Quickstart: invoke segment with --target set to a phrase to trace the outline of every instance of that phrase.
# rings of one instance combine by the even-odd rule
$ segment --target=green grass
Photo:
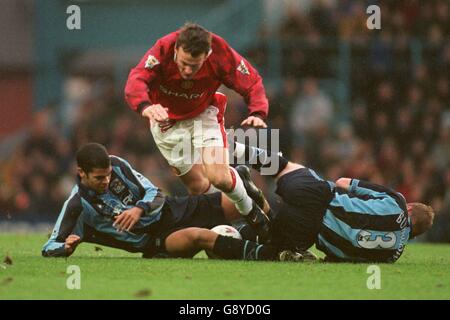
[[[148,260],[140,258],[140,255],[103,247],[97,251],[94,245],[86,244],[80,245],[74,255],[68,259],[60,258],[42,258],[40,254],[41,245],[46,241],[46,234],[0,234],[0,299],[223,299],[227,300],[234,299],[450,299],[450,245],[410,244],[400,259],[396,264],[380,264],[381,274],[381,290],[369,290],[366,285],[369,275],[367,271],[368,264],[280,263],[272,262],[252,262],[207,260],[204,254],[199,254],[194,260],[174,259]],[[66,281],[69,276],[66,272],[68,265],[78,265],[81,270],[81,290],[70,290],[66,288]],[[6,255],[12,259],[12,264],[1,263]]]

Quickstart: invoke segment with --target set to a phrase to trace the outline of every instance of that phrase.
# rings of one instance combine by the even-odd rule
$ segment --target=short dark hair
[[[88,143],[79,148],[76,154],[77,165],[87,174],[97,168],[106,169],[111,165],[110,157],[105,147],[98,143]]]
[[[188,22],[180,29],[181,31],[177,39],[176,48],[182,47],[185,52],[191,53],[192,57],[196,57],[203,53],[208,54],[210,50],[211,46],[211,41],[212,37],[210,32],[201,26],[197,24]]]
[[[425,232],[431,228],[433,224],[435,214],[433,208],[422,203],[407,203],[411,208],[409,214],[411,218],[412,226],[412,236],[414,237],[419,235]]]

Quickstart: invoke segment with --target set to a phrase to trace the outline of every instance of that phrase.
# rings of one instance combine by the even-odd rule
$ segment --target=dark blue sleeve
[[[45,257],[66,257],[67,253],[64,248],[65,240],[70,234],[75,234],[83,238],[83,224],[78,222],[82,211],[81,199],[77,193],[77,187],[75,187],[69,199],[64,204],[52,232],[51,236],[42,249],[42,255]]]

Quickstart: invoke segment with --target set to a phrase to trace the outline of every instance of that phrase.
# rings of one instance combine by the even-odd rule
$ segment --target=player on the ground
[[[268,112],[268,102],[261,77],[253,66],[226,43],[224,39],[196,24],[188,23],[182,28],[159,39],[130,73],[125,90],[125,97],[131,109],[149,119],[152,134],[157,146],[172,168],[193,195],[221,191],[235,204],[238,210],[263,236],[267,231],[268,219],[247,194],[237,173],[229,165],[226,137],[224,126],[224,114],[226,106],[226,96],[215,91],[223,84],[234,90],[244,97],[249,109],[249,116],[241,124],[259,128],[267,126],[264,121]]]
[[[66,257],[72,254],[80,242],[90,242],[134,252],[142,252],[144,257],[152,257],[163,254],[173,257],[192,257],[201,250],[209,250],[219,257],[228,259],[263,260],[298,260],[301,256],[294,254],[279,256],[278,249],[270,245],[264,245],[246,240],[241,240],[219,235],[209,229],[217,225],[226,224],[240,216],[233,204],[220,193],[183,197],[167,197],[145,177],[134,169],[124,160],[115,156],[111,156],[101,144],[91,143],[81,147],[77,153],[78,181],[64,205],[49,240],[42,249],[42,255],[46,257]]]
[[[312,170],[301,165],[291,162],[279,155],[272,155],[268,150],[236,144],[235,154],[241,161],[248,160],[256,170],[269,166],[275,156],[280,165],[273,177],[278,180],[276,193],[282,197],[282,204],[272,221],[271,232],[272,244],[302,252],[315,244],[318,249],[325,253],[328,261],[375,262],[395,262],[401,255],[409,239],[413,238],[425,232],[432,226],[434,215],[433,208],[421,203],[407,203],[403,195],[387,187],[356,179],[340,178],[335,182],[325,181]],[[249,168],[240,165],[237,169],[250,195],[261,203],[263,198],[250,179]]]

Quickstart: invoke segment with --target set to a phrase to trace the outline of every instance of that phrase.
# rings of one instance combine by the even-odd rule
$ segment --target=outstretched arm
[[[366,181],[362,181],[358,179],[344,178],[339,178],[336,182],[336,186],[348,191],[350,193],[360,196],[368,196],[383,197],[397,195],[397,193],[391,189],[387,187]]]
[[[156,77],[159,71],[161,60],[162,45],[160,41],[157,41],[153,47],[149,49],[139,63],[130,71],[125,88],[125,98],[130,108],[135,111],[141,114],[153,104],[148,93],[148,89],[151,83]]]
[[[339,178],[336,182],[336,186],[344,189],[351,193],[361,197],[371,197],[381,199],[393,198],[399,207],[406,211],[406,201],[402,194],[388,187],[369,182],[356,179],[344,178]]]
[[[42,249],[42,255],[45,257],[66,257],[71,255],[74,251],[77,245],[81,242],[83,233],[83,224],[79,221],[82,210],[80,199],[74,190],[70,198],[65,203],[63,207],[52,232],[51,236]]]

